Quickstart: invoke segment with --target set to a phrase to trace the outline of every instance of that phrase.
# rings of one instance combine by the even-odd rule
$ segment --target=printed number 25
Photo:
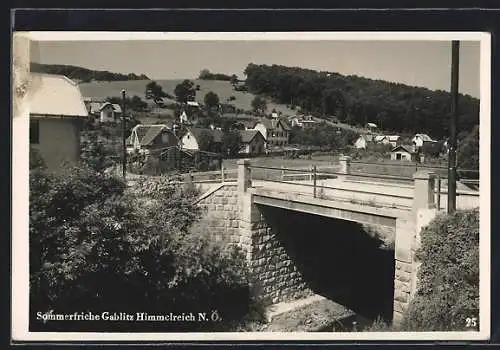
[[[469,328],[476,327],[477,325],[477,318],[475,317],[471,317],[473,318],[466,318],[466,327]]]

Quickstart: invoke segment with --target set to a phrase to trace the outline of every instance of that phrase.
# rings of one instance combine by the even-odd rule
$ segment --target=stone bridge
[[[370,278],[376,271],[363,274],[362,267],[352,265],[342,266],[342,261],[353,261],[352,256],[345,255],[347,250],[356,257],[356,243],[360,245],[360,255],[373,256],[367,249],[369,235],[360,233],[376,232],[376,237],[383,237],[392,242],[390,266],[384,265],[390,273],[390,296],[386,292],[385,297],[390,303],[393,323],[399,323],[416,289],[418,263],[415,258],[415,251],[418,247],[421,228],[429,223],[437,215],[434,173],[418,172],[413,175],[413,185],[403,190],[397,186],[375,185],[369,181],[357,181],[354,188],[343,178],[336,179],[336,186],[330,187],[328,196],[313,196],[306,183],[283,183],[252,179],[251,164],[248,159],[238,161],[237,182],[224,182],[214,185],[198,199],[198,203],[206,212],[201,224],[213,233],[215,239],[240,246],[246,254],[249,265],[258,278],[260,293],[274,303],[285,301],[314,293],[307,279],[324,280],[325,276],[311,276],[311,271],[306,268],[307,262],[300,264],[297,252],[304,246],[310,247],[307,255],[309,260],[319,251],[332,250],[331,254],[326,251],[325,256],[338,254],[344,258],[334,264],[346,270],[331,277],[353,282],[361,301],[370,294],[370,287],[352,281],[353,275],[359,274],[361,278]],[[293,235],[295,243],[286,242]],[[299,229],[301,220],[307,227]],[[323,259],[323,264],[329,264],[328,259]],[[318,267],[316,274],[323,274]],[[367,260],[365,269],[370,268]]]

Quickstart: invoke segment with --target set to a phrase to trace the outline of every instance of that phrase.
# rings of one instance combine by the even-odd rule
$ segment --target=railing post
[[[281,181],[284,181],[285,179],[285,174],[284,165],[281,165],[282,170],[281,171]]]
[[[414,180],[414,191],[413,208],[413,212],[416,217],[419,209],[432,209],[436,208],[435,201],[435,178],[437,174],[425,171],[416,172],[413,176]]]
[[[317,188],[316,186],[317,182],[317,168],[315,164],[313,167],[313,194],[314,198],[316,198]]]
[[[222,164],[221,169],[221,183],[225,182],[224,181],[224,167]]]
[[[440,210],[441,194],[441,177],[439,174],[437,177],[437,191],[436,206],[438,211]]]
[[[350,174],[351,161],[351,157],[349,156],[341,156],[339,159],[340,169],[340,173],[343,174],[343,177],[346,178],[346,176]]]
[[[250,160],[248,159],[241,159],[237,161],[238,169],[238,177],[237,181],[238,193],[242,193],[246,192],[248,188],[252,186],[251,173],[250,164]]]

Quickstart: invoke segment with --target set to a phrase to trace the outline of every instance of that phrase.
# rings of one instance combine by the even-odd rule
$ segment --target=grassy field
[[[129,96],[137,95],[145,100],[145,87],[149,81],[145,80],[137,80],[133,81],[93,82],[80,84],[80,89],[84,97],[101,98],[101,99],[114,96],[117,97],[121,96],[121,90],[124,88]],[[212,91],[219,96],[221,103],[230,103],[236,107],[245,110],[252,110],[251,106],[251,102],[255,96],[249,93],[234,91],[230,83],[226,81],[192,80],[195,85],[200,85],[200,90],[196,92],[196,100],[202,103],[206,93]],[[174,90],[177,84],[181,83],[183,80],[158,80],[157,83],[162,86],[165,92],[174,96]],[[275,109],[283,113],[283,115],[294,115],[297,113],[283,105],[277,104],[268,101],[268,113]],[[234,96],[236,100],[228,102],[229,96]]]

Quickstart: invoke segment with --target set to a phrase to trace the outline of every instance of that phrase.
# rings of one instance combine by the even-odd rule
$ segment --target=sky
[[[346,75],[356,75],[374,79],[379,79],[432,89],[449,91],[451,83],[451,41],[341,41],[337,40],[313,41],[183,41],[164,40],[166,41],[44,41],[34,42],[31,47],[31,60],[38,63],[75,65],[91,69],[125,73],[145,74],[153,80],[170,79],[195,79],[203,68],[215,73],[236,74],[244,79],[243,71],[249,63],[262,64],[274,64],[340,73]],[[459,92],[479,98],[480,84],[480,41],[460,41]]]

